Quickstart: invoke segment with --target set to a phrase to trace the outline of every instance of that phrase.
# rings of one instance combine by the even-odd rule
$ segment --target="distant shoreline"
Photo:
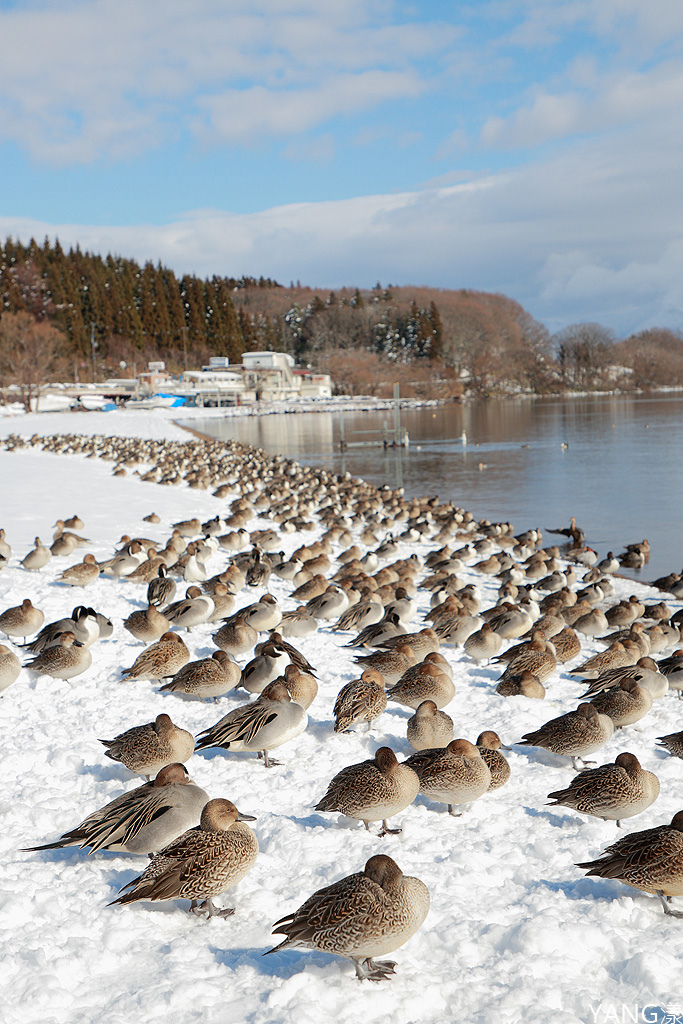
[[[346,396],[310,402],[291,400],[264,402],[234,406],[183,406],[171,407],[175,423],[180,417],[191,419],[234,419],[308,413],[350,413],[386,411],[394,410],[395,402],[394,398],[367,396]],[[648,388],[573,391],[575,390],[539,393],[525,391],[509,392],[496,391],[490,394],[467,394],[442,398],[422,398],[399,396],[400,409],[434,408],[452,404],[469,405],[478,402],[522,400],[526,401],[619,397],[683,393],[683,384]],[[11,405],[0,405],[0,419],[22,419],[26,414],[19,402]],[[102,411],[77,409],[38,410],[38,415],[49,415],[55,413],[87,413]],[[127,405],[107,413],[108,416],[136,411],[135,406]],[[166,410],[161,408],[148,410],[156,417]]]

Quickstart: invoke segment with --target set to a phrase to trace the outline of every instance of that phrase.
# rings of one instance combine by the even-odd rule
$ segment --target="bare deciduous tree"
[[[557,355],[563,381],[582,386],[593,383],[602,372],[608,360],[608,353],[615,340],[614,332],[600,324],[588,322],[569,325],[555,335],[553,339],[557,347]]]
[[[654,327],[641,331],[616,344],[613,349],[614,360],[624,366],[632,368],[631,380],[634,386],[641,388],[656,387],[666,385],[680,385],[683,381],[683,332]]]
[[[38,408],[40,389],[52,373],[59,370],[64,340],[62,333],[47,322],[38,320],[27,312],[14,313],[5,313],[0,316],[0,376],[3,386],[14,385],[19,389],[21,400],[27,412]]]

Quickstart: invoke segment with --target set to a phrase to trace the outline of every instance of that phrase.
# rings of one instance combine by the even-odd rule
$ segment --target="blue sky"
[[[257,274],[324,287],[381,283],[490,290],[509,294],[554,329],[574,321],[596,320],[624,334],[653,324],[683,328],[683,4],[676,0],[483,0],[479,3],[367,0],[54,0],[0,2],[0,235],[51,237],[101,253],[112,251],[203,275]]]

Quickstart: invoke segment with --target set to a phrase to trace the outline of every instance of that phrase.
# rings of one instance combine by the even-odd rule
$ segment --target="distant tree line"
[[[9,239],[0,248],[0,309],[10,313],[28,313],[40,321],[48,321],[66,336],[66,348],[74,363],[84,362],[89,369],[94,351],[105,363],[161,358],[181,367],[189,356],[194,366],[198,357],[205,361],[211,355],[222,355],[239,362],[246,343],[231,296],[240,289],[277,287],[275,282],[265,279],[214,277],[205,281],[191,274],[177,278],[172,270],[149,262],[141,266],[133,260],[110,255],[105,258],[75,248],[65,252],[57,240],[53,245],[47,238],[41,246],[32,240],[27,246]]]
[[[240,317],[248,317],[265,347],[284,348],[302,362],[325,368],[335,367],[334,378],[344,390],[349,382],[340,374],[342,366],[355,367],[354,352],[369,368],[368,353],[392,367],[395,380],[400,366],[411,367],[416,380],[426,375],[425,363],[433,363],[441,376],[459,384],[453,393],[464,386],[479,394],[488,394],[499,380],[510,379],[519,388],[543,391],[549,386],[548,370],[552,361],[549,332],[518,304],[505,296],[468,290],[449,291],[425,288],[384,287],[379,283],[371,290],[347,289],[326,293],[301,287],[269,292],[246,291],[236,297]]]
[[[112,255],[103,257],[74,248],[64,251],[58,241],[25,244],[9,239],[0,246],[0,384],[21,382],[13,348],[29,366],[42,331],[44,374],[85,380],[120,373],[120,362],[131,368],[153,359],[164,359],[171,371],[205,364],[211,356],[224,356],[238,363],[244,351],[275,350],[290,352],[297,361],[331,373],[339,391],[385,393],[398,380],[404,393],[456,395],[464,391],[481,396],[528,391],[542,394],[570,389],[639,388],[683,383],[683,335],[656,327],[617,342],[612,331],[595,323],[572,324],[553,336],[518,303],[503,295],[465,289],[453,290],[380,285],[370,289],[344,288],[333,292],[292,284],[288,288],[269,278],[176,276],[169,268]]]

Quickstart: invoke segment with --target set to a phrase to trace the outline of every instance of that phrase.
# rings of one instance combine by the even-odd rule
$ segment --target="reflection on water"
[[[194,428],[216,437],[234,439],[341,473],[346,471],[380,484],[405,487],[407,495],[439,495],[492,520],[510,520],[518,531],[536,525],[544,529],[567,525],[572,514],[586,531],[588,541],[603,557],[609,548],[618,553],[626,543],[649,538],[653,550],[648,567],[633,576],[647,580],[683,566],[683,549],[678,530],[683,493],[679,464],[683,440],[683,397],[678,395],[622,396],[504,401],[401,411],[401,424],[410,432],[410,448],[352,447],[340,452],[340,416],[323,412],[192,422]],[[392,413],[383,412],[344,414],[344,432],[347,442],[381,440],[383,427],[393,432]],[[460,440],[464,430],[468,443]]]

